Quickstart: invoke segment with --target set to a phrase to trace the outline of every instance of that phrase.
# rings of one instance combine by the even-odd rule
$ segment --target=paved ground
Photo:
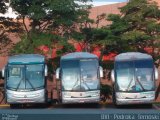
[[[10,109],[10,106],[8,105],[1,105],[0,108],[0,120],[33,120],[31,119],[38,120],[46,120],[44,119],[51,120],[104,120],[108,119],[119,120],[124,119],[122,120],[128,119],[137,120],[135,119],[143,120],[144,117],[144,120],[148,119],[152,120],[159,120],[160,118],[160,104],[154,104],[152,108],[147,107],[143,105],[125,106],[120,108],[116,108],[114,105],[110,104],[101,105],[93,104],[83,104],[75,105],[77,104],[72,104],[70,105],[50,105],[46,107],[42,107],[38,106],[35,108],[35,106],[31,107],[29,106],[26,108]]]

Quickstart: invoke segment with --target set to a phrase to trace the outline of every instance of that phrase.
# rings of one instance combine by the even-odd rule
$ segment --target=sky
[[[123,2],[127,0],[93,0],[91,1],[98,2]]]
[[[121,2],[125,2],[128,0],[91,0],[94,2],[90,2],[87,4],[92,4],[94,8],[94,6],[99,6],[108,4],[112,4]],[[12,8],[9,8],[7,13],[4,15],[0,14],[0,16],[11,17],[12,18],[16,18],[17,16],[14,12],[13,14]]]
[[[126,2],[128,0],[91,0],[93,1],[92,5],[93,3],[93,6],[99,6],[108,4],[112,4],[122,2]]]

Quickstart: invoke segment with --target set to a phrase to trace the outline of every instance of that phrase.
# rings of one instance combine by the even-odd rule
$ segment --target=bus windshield
[[[153,72],[153,61],[151,60],[137,60],[133,61],[124,61],[116,62],[116,78],[117,84],[116,84],[118,92],[119,91],[126,91],[133,92],[146,91],[150,91],[154,89]]]
[[[98,61],[94,59],[89,59],[85,60],[80,60],[81,77],[81,87],[82,87],[88,90],[92,90],[99,89],[99,85],[98,74]]]
[[[88,59],[86,60],[71,60],[61,61],[62,75],[62,86],[63,90],[74,91],[84,91],[89,90],[98,89],[97,86],[99,86],[98,73],[98,61],[93,59]]]
[[[151,60],[142,60],[138,61],[135,61],[135,75],[137,90],[141,90],[145,91],[143,90],[149,91],[154,89],[153,73],[153,61]]]
[[[21,90],[32,90],[40,88],[44,86],[44,79],[43,66],[45,65],[41,64],[36,64],[38,65],[10,65],[8,66],[7,83],[7,87],[8,89]]]
[[[69,60],[71,61],[63,61],[61,62],[62,70],[62,89],[65,90],[72,90],[72,88],[76,82],[77,86],[81,85],[80,84],[80,80],[79,71],[78,67],[79,65],[78,61],[74,60]]]

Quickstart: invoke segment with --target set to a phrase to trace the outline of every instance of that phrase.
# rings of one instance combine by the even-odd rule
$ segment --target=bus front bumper
[[[65,93],[63,90],[62,95],[62,103],[66,104],[71,103],[98,103],[100,100],[100,90],[96,90],[94,91],[79,92],[69,92],[65,91]]]
[[[75,103],[97,103],[101,100],[100,99],[99,97],[90,97],[86,98],[64,98],[62,99],[62,103],[65,104],[72,103],[70,104]]]
[[[145,92],[133,93],[129,93],[117,92],[116,95],[116,104],[118,105],[137,104],[150,104],[154,102],[155,98],[155,91],[148,91],[150,92]]]
[[[150,104],[154,102],[154,98],[142,98],[140,99],[116,99],[116,104],[119,105],[123,105],[136,104]]]
[[[15,91],[7,90],[6,95],[6,99],[7,103],[12,104],[16,104],[23,103],[21,104],[28,103],[45,103],[46,101],[45,94],[45,90],[43,89],[44,90],[30,91],[25,92]]]

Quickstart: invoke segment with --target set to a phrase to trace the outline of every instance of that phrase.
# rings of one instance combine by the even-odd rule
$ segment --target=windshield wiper
[[[78,77],[74,85],[71,90],[72,92],[74,88],[77,84],[79,80]]]
[[[143,85],[141,83],[136,76],[136,80],[141,87],[143,91],[146,91],[146,89],[144,89]],[[127,87],[127,91],[129,91],[129,89],[133,80],[134,79],[131,79],[129,85]]]
[[[18,84],[17,89],[16,87],[16,92],[18,90],[20,85],[23,80],[22,78]]]
[[[84,80],[83,78],[81,79],[86,86],[87,86],[88,90],[92,90],[90,88]]]
[[[143,85],[141,83],[137,77],[136,76],[136,80],[139,84],[143,90],[144,91],[146,91],[146,89],[144,89]]]
[[[129,91],[129,89],[133,80],[134,79],[131,79],[129,85],[127,86],[127,90],[125,91]]]
[[[28,80],[28,82],[34,91],[35,90],[36,90],[32,83],[31,83],[29,79],[26,79],[27,82]]]

